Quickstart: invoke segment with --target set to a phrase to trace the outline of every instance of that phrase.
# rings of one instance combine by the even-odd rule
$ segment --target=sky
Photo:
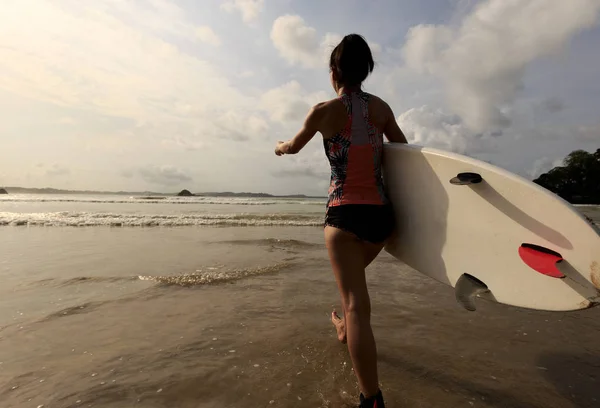
[[[274,153],[275,142],[295,136],[311,106],[336,96],[329,82],[327,55],[345,34],[356,33],[365,36],[373,51],[377,66],[363,88],[389,102],[410,143],[456,152],[481,159],[531,179],[550,169],[574,149],[595,150],[600,147],[600,82],[597,77],[600,70],[600,0],[91,0],[3,0],[0,21],[0,185],[114,191],[233,191],[325,195],[329,180],[329,169],[319,134],[298,155],[277,157]]]

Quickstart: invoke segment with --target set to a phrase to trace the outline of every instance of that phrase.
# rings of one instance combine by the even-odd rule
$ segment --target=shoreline
[[[139,191],[135,192],[125,191],[116,191],[74,190],[67,190],[51,188],[36,188],[14,187],[3,187],[8,193],[8,195],[17,194],[60,195],[108,195],[127,196],[158,197],[175,197],[179,196],[177,192],[171,193],[166,193],[146,191]],[[259,193],[243,192],[239,193],[231,192],[203,192],[190,195],[187,197],[215,197],[238,198],[279,198],[312,199],[326,199],[326,196],[312,196],[300,194],[280,195],[275,195],[267,193]]]

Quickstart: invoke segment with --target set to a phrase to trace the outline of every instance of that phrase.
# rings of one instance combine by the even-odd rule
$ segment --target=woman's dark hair
[[[345,36],[341,42],[335,47],[331,54],[329,63],[331,71],[335,73],[335,78],[340,85],[351,86],[360,85],[374,69],[374,62],[371,51],[369,46],[363,37],[357,34],[350,34]]]

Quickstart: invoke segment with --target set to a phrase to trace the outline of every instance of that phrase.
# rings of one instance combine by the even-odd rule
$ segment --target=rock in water
[[[179,196],[183,196],[187,197],[192,196],[194,195],[188,190],[185,189],[183,190],[176,195]]]

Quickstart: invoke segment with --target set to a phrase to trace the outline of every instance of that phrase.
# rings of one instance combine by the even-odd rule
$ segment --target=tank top
[[[348,119],[343,129],[331,138],[324,140],[324,148],[331,167],[331,177],[328,198],[327,207],[331,207],[350,204],[383,205],[388,204],[388,199],[384,189],[382,174],[383,135],[370,121],[368,108],[370,95],[361,91],[356,91],[349,93],[344,93],[337,98],[346,108]]]

